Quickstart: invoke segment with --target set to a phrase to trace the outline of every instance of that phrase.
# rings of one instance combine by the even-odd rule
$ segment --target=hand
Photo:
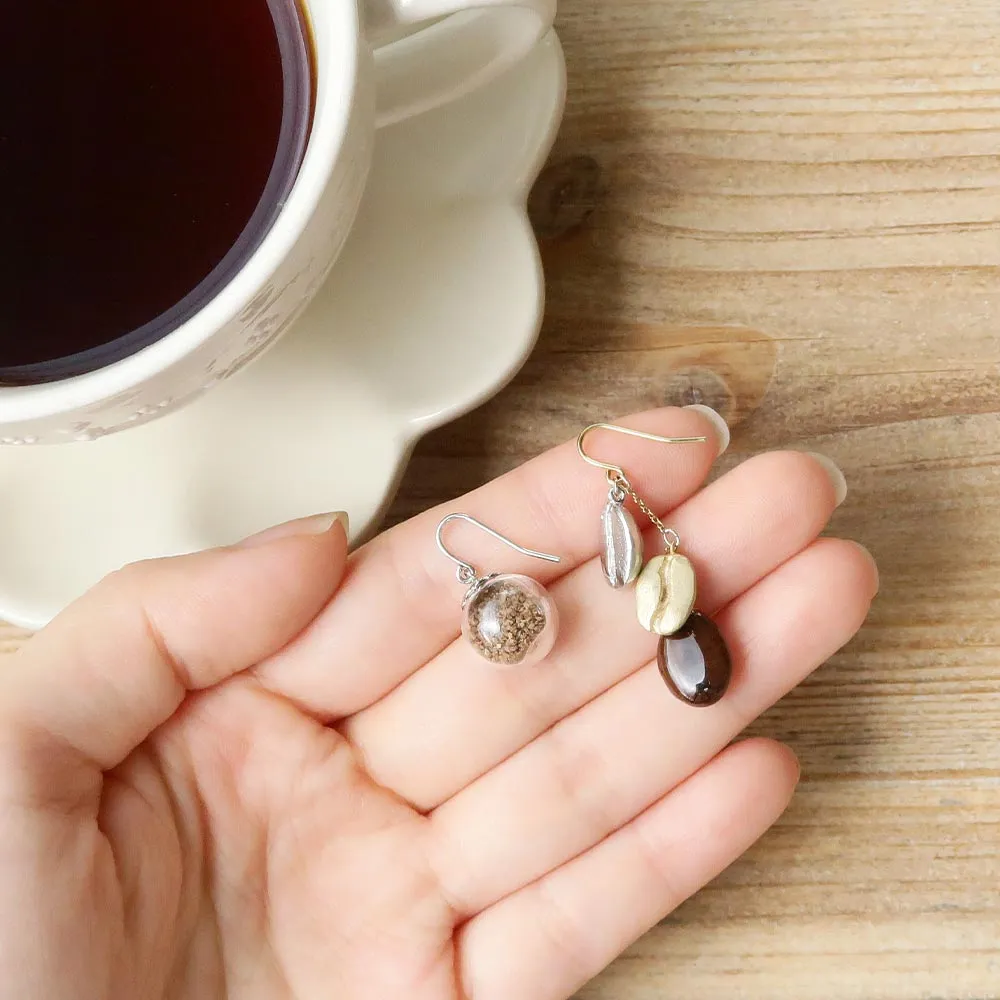
[[[818,536],[835,507],[835,488],[817,460],[797,452],[760,455],[697,493],[716,454],[711,444],[670,448],[624,438],[601,442],[630,472],[637,487],[680,533],[701,577],[701,608],[715,616],[734,653],[735,676],[727,698],[711,709],[692,709],[671,698],[650,662],[656,643],[635,621],[632,594],[608,590],[595,558],[605,481],[565,445],[446,508],[470,512],[525,544],[563,555],[559,567],[523,559],[472,529],[451,533],[452,546],[479,567],[525,572],[548,584],[561,612],[561,635],[550,658],[532,669],[502,671],[481,662],[459,637],[461,589],[433,541],[441,511],[431,511],[380,536],[348,559],[343,527],[329,518],[286,525],[237,547],[131,567],[108,579],[0,666],[0,995],[43,1000],[327,1000],[562,1000],[748,847],[783,812],[798,778],[791,751],[761,738],[731,745],[743,728],[848,640],[863,621],[878,582],[873,561],[860,546]],[[670,435],[712,432],[698,412],[671,410],[635,417],[632,425]]]

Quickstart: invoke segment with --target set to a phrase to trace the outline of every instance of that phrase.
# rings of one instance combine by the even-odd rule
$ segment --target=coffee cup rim
[[[358,5],[352,0],[326,1],[322,34],[313,11],[317,0],[304,0],[317,51],[315,111],[300,170],[285,203],[265,237],[241,269],[193,316],[157,341],[110,365],[60,380],[21,386],[0,386],[0,425],[24,423],[99,404],[110,397],[133,390],[191,354],[239,316],[267,284],[302,236],[314,214],[344,146],[359,85],[362,27]]]

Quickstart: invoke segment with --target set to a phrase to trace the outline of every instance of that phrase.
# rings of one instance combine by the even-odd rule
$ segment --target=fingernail
[[[700,413],[713,425],[718,441],[718,451],[716,455],[720,456],[728,449],[731,439],[731,435],[729,427],[722,415],[712,408],[704,404],[691,404],[683,408]]]
[[[869,549],[862,544],[856,541],[852,543],[867,557],[870,562],[874,573],[875,585],[875,594],[878,594],[880,587],[880,576],[877,561]]]
[[[828,456],[815,452],[807,452],[824,468],[834,488],[835,494],[835,506],[839,507],[845,500],[848,494],[848,486],[845,476],[837,464]]]
[[[349,515],[342,511],[303,518],[269,528],[239,543],[237,547],[250,548],[268,544],[283,538],[295,536],[316,536],[326,534],[337,524],[342,525],[345,535],[349,535]]]

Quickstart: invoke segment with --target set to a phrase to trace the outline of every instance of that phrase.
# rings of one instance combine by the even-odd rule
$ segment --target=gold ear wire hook
[[[462,513],[454,513],[445,517],[438,525],[436,536],[438,547],[442,553],[458,567],[458,580],[463,583],[470,583],[479,575],[472,565],[458,558],[448,550],[443,541],[443,531],[447,524],[455,520],[461,520],[471,524],[523,555],[552,563],[559,563],[561,557],[529,549],[520,545],[469,515]]]
[[[588,455],[584,447],[585,440],[589,434],[597,430],[605,430],[663,444],[683,444],[704,443],[709,439],[705,436],[672,438],[640,431],[608,423],[595,423],[585,428],[577,438],[577,449],[580,456],[589,464],[603,470],[607,473],[609,482],[614,483],[620,480],[628,480],[623,468],[603,462]]]

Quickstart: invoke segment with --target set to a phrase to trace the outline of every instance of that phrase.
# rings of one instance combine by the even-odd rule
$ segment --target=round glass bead
[[[507,574],[490,577],[474,585],[465,601],[462,631],[464,636],[478,654],[491,663],[500,666],[527,666],[539,662],[550,652],[557,636],[558,618],[556,607],[547,591],[537,581],[522,575]]]

